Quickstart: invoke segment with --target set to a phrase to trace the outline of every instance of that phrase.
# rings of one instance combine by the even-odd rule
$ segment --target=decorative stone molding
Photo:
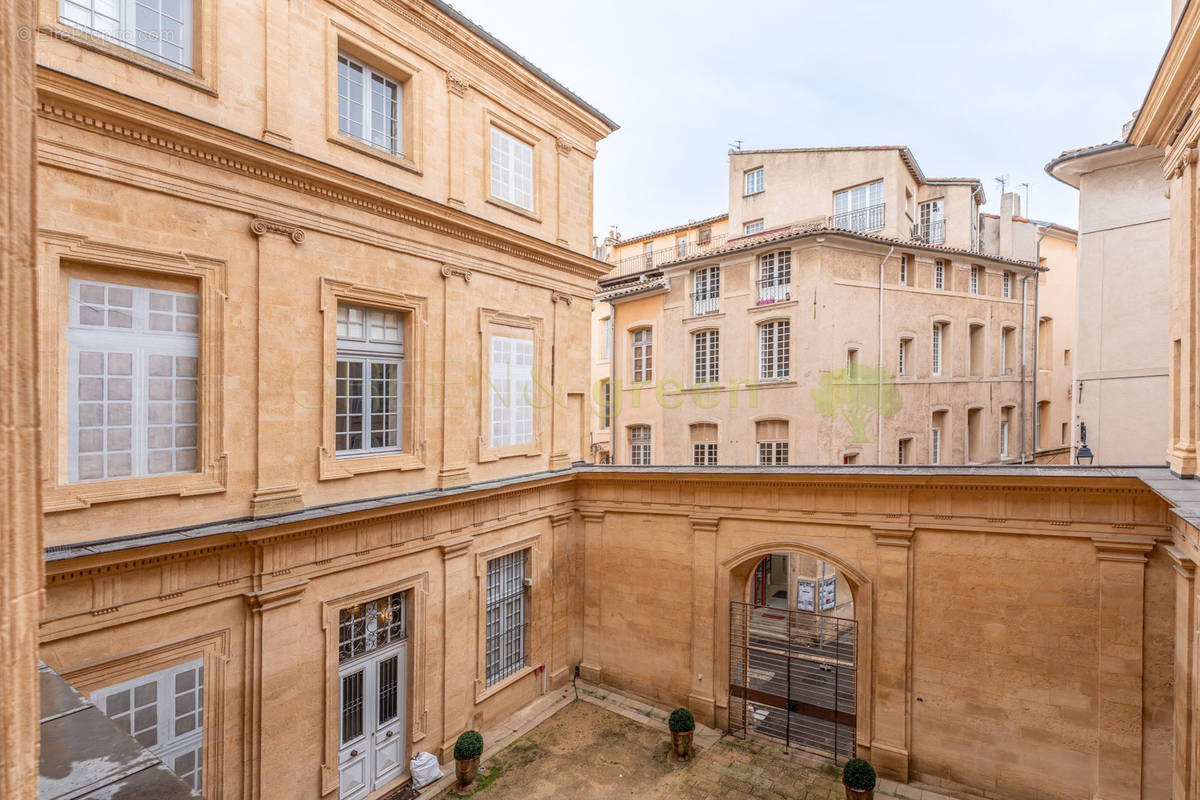
[[[871,529],[877,546],[910,548],[915,529],[907,526],[877,525],[872,525]]]
[[[296,244],[303,244],[306,235],[304,229],[261,218],[254,218],[250,224],[250,231],[257,236],[261,236],[270,233],[281,235],[291,239]]]
[[[564,302],[568,307],[572,305],[574,299],[570,295],[560,292],[551,292],[551,301],[554,303]]]
[[[690,515],[688,518],[692,528],[693,532],[705,532],[716,533],[719,527],[721,517],[714,515],[702,515]]]
[[[569,140],[561,137],[556,139],[556,149],[559,155],[564,157],[569,155],[573,148],[573,146]]]
[[[573,515],[571,511],[564,511],[566,512],[554,513],[549,516],[550,523],[552,527],[560,527],[569,523]]]
[[[440,271],[444,279],[448,279],[456,276],[461,278],[466,282],[470,282],[473,276],[472,271],[466,268],[453,266],[448,264],[443,264]]]
[[[606,513],[604,509],[590,508],[581,508],[579,511],[580,517],[586,522],[602,522]]]
[[[462,98],[470,88],[470,83],[466,78],[455,72],[448,72],[446,78],[448,92]]]
[[[474,537],[468,537],[457,540],[440,545],[440,549],[443,556],[443,560],[447,561],[464,555],[468,554],[470,547],[474,540]]]
[[[1164,545],[1162,549],[1171,558],[1173,567],[1180,576],[1190,580],[1195,576],[1196,568],[1196,562],[1182,550],[1174,545]]]
[[[1111,538],[1092,537],[1092,541],[1095,547],[1097,560],[1104,561],[1118,561],[1140,563],[1146,563],[1148,554],[1154,549],[1155,543],[1142,540]]]
[[[252,612],[258,613],[290,604],[298,601],[310,582],[306,578],[291,583],[250,592],[243,595],[247,605]]]

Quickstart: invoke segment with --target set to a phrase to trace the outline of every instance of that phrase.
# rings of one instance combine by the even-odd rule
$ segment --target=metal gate
[[[855,756],[856,706],[856,622],[826,615],[732,602],[730,612],[729,730],[742,737],[749,731],[766,735],[840,761]]]

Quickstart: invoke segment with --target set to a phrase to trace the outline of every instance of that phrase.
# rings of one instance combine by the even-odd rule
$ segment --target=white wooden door
[[[339,671],[340,698],[339,767],[340,780],[339,800],[360,800],[402,774],[406,764],[405,731],[406,687],[406,643],[384,649],[342,665]]]
[[[373,753],[374,787],[379,788],[402,773],[406,765],[405,730],[405,687],[406,646],[402,644],[396,650],[374,659],[373,670],[376,680],[376,688],[373,695],[376,707],[376,722],[373,734]]]

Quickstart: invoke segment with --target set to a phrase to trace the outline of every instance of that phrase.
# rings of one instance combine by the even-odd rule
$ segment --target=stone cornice
[[[1164,545],[1162,548],[1166,554],[1170,557],[1174,568],[1179,575],[1189,580],[1194,578],[1197,563],[1182,550],[1174,545]]]
[[[310,582],[307,578],[286,584],[270,587],[244,594],[245,602],[252,612],[260,612],[290,604],[298,601]]]
[[[445,205],[392,187],[319,161],[104,88],[46,68],[38,68],[39,116],[185,159],[235,173],[486,248],[593,281],[606,274],[611,267],[586,256]]]
[[[1181,127],[1186,124],[1183,118],[1200,89],[1200,72],[1197,68],[1200,63],[1200,4],[1190,3],[1178,23],[1128,138],[1133,144],[1167,149],[1180,142],[1180,136],[1186,144],[1188,139]]]
[[[1155,547],[1154,542],[1147,542],[1143,540],[1120,537],[1093,537],[1092,540],[1095,547],[1097,560],[1127,562],[1144,564],[1147,560],[1147,556]]]

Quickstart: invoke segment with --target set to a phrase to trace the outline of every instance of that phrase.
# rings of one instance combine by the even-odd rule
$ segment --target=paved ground
[[[473,795],[480,800],[520,800],[640,798],[685,800],[839,800],[844,796],[838,775],[829,767],[818,765],[809,757],[785,754],[782,747],[765,740],[725,737],[705,750],[698,750],[692,762],[676,763],[670,756],[670,736],[666,729],[636,722],[588,702],[573,702],[487,761]],[[457,796],[452,789],[439,796],[448,800]]]

